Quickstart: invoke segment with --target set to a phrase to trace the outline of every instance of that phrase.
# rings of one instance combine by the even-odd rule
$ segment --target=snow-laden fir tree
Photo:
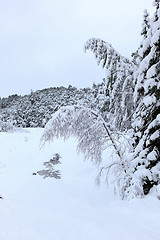
[[[148,23],[148,20],[144,21],[145,25],[143,23],[143,39],[140,47],[137,53],[141,56],[142,60],[137,70],[134,75],[136,85],[134,95],[135,108],[135,112],[133,118],[134,140],[134,157],[132,162],[130,168],[133,169],[131,178],[127,188],[126,189],[126,193],[129,194],[134,192],[135,195],[141,195],[148,194],[151,188],[156,185],[160,187],[160,16],[159,1],[155,0],[154,3],[156,10],[152,19]],[[145,20],[148,16],[145,13]]]
[[[135,64],[119,54],[112,46],[112,45],[100,39],[92,38],[87,41],[85,45],[85,51],[89,50],[93,52],[97,60],[98,66],[100,63],[106,71],[106,77],[105,92],[107,99],[107,104],[109,98],[109,110],[108,119],[114,128],[119,130],[123,130],[128,127],[129,127],[131,119],[131,112],[133,108],[133,72],[136,67]]]

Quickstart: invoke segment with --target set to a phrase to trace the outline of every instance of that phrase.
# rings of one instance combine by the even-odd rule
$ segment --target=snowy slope
[[[95,179],[97,172],[96,167],[89,162],[83,162],[83,156],[76,154],[76,144],[74,138],[66,142],[58,141],[45,146],[42,150],[39,147],[40,139],[43,129],[30,129],[12,133],[0,133],[0,194],[4,197],[0,202],[0,240],[99,240],[160,240],[160,201],[150,196],[144,199],[138,199],[130,201],[121,201],[115,198],[112,191],[103,184],[98,189],[95,185]],[[51,158],[56,152],[61,155],[61,163],[54,168],[61,171],[61,179],[48,178],[44,179],[38,175],[32,175],[32,173],[44,168],[43,163]]]

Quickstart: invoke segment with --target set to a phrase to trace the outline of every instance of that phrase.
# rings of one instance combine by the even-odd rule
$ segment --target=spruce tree
[[[145,20],[143,26],[143,39],[142,44],[138,52],[141,56],[142,60],[135,74],[135,83],[136,83],[134,95],[135,111],[133,119],[134,137],[134,159],[131,165],[133,172],[133,176],[129,188],[134,185],[138,195],[148,194],[151,188],[156,185],[160,185],[160,60],[160,16],[159,1],[155,0],[154,4],[156,8],[154,15],[150,22],[146,21],[148,14],[145,15]]]

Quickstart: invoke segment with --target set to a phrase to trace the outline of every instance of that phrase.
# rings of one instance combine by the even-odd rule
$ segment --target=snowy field
[[[3,199],[0,199],[0,240],[160,240],[160,201],[156,198],[149,196],[143,199],[137,199],[129,201],[121,201],[114,196],[112,189],[108,189],[103,182],[99,188],[95,186],[95,180],[97,172],[96,168],[92,163],[83,161],[83,156],[76,153],[76,143],[72,138],[66,142],[60,141],[56,141],[47,145],[41,149],[39,147],[42,129],[31,129],[10,133],[0,133],[0,193]],[[55,153],[59,153],[61,157],[61,164],[56,165],[55,170],[61,171],[61,179],[49,178],[44,179],[42,176],[32,174],[35,172],[44,169],[43,163],[50,160]]]

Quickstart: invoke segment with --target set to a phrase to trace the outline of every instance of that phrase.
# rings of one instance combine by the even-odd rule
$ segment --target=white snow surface
[[[4,198],[0,200],[0,240],[84,240],[159,240],[160,232],[160,223],[159,219],[160,213],[160,201],[152,195],[146,197],[142,199],[136,199],[128,201],[123,201],[115,198],[112,189],[107,187],[103,182],[98,189],[95,185],[95,179],[97,172],[97,168],[89,161],[83,162],[83,155],[77,155],[76,150],[76,143],[74,139],[70,139],[65,142],[58,140],[52,143],[45,145],[42,149],[38,148],[43,129],[30,129],[11,133],[0,133],[0,194]],[[56,169],[61,171],[61,179],[48,178],[44,179],[38,175],[32,175],[32,173],[44,168],[43,163],[51,158],[56,153],[61,154],[61,164],[55,166]],[[105,154],[105,159],[111,153],[108,149]]]
[[[153,96],[146,95],[148,96],[146,96],[143,98],[143,102],[147,108],[149,105],[153,105],[151,104],[156,103],[156,97],[152,95]]]

